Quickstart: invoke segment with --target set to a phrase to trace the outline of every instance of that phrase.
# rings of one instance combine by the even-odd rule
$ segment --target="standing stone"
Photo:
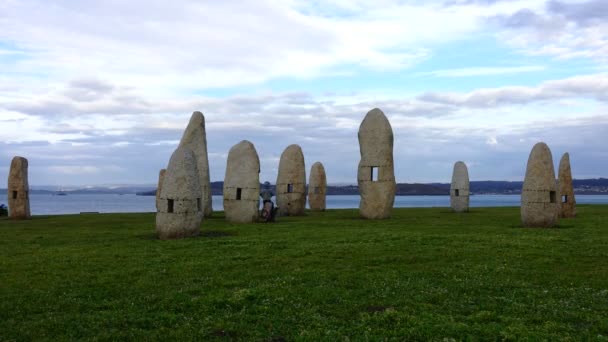
[[[545,143],[539,142],[533,148],[530,154],[527,165],[526,174],[523,186],[521,198],[521,214],[522,224],[526,227],[552,227],[556,225],[558,220],[558,214],[557,191],[554,168],[551,151]]]
[[[157,213],[160,209],[160,194],[162,190],[162,185],[164,180],[165,172],[166,174],[166,169],[161,169],[159,173],[159,178],[156,193],[156,205]]]
[[[301,147],[293,143],[285,149],[281,156],[276,184],[277,202],[279,215],[284,216],[294,216],[303,215],[306,202],[306,179],[304,158]]]
[[[320,211],[324,211],[326,208],[326,198],[327,186],[326,175],[324,167],[322,163],[318,162],[313,164],[310,173],[309,180],[308,197],[309,205],[311,210]]]
[[[560,161],[558,175],[558,189],[560,201],[560,217],[565,218],[571,218],[576,216],[576,204],[573,185],[570,162],[568,153],[565,153],[562,157]]]
[[[459,161],[454,164],[453,173],[450,191],[450,199],[451,207],[454,212],[468,212],[469,208],[469,198],[470,194],[469,187],[469,179],[468,170],[466,165],[463,161]]]
[[[201,193],[201,189],[197,167],[197,161],[193,151],[186,147],[178,147],[171,157],[169,164],[166,171],[161,189],[159,201],[159,210],[156,215],[156,230],[157,234],[160,239],[174,239],[200,235],[200,225],[203,217]]]
[[[28,168],[28,159],[17,156],[12,159],[9,175],[7,191],[8,201],[9,217],[13,219],[29,219],[31,216],[30,210],[29,193]]]
[[[382,219],[390,217],[395,198],[396,186],[394,172],[393,149],[393,133],[389,121],[380,109],[376,108],[368,112],[360,126],[358,135],[361,157],[358,169],[358,184],[361,198],[360,203],[360,214],[363,218],[372,219]]]
[[[197,161],[197,165],[199,176],[199,182],[201,187],[202,203],[205,218],[206,217],[210,217],[213,211],[212,206],[212,198],[208,158],[205,124],[204,114],[196,110],[192,115],[189,123],[180,142],[179,147],[185,146],[191,149],[194,153]]]
[[[226,170],[223,187],[223,203],[226,220],[233,223],[251,223],[257,221],[258,216],[260,189],[259,175],[260,171],[260,161],[256,150],[253,144],[246,140],[244,140],[231,148],[228,155]]]

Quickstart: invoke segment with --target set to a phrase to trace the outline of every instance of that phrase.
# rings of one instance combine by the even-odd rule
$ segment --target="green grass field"
[[[332,210],[300,217],[282,218],[275,224],[232,225],[225,222],[220,214],[204,222],[200,238],[166,241],[154,239],[154,214],[116,214],[37,217],[29,221],[0,220],[0,340],[42,340],[89,339],[98,340],[235,340],[274,341],[309,340],[454,340],[608,340],[608,206],[578,206],[579,218],[562,220],[556,229],[526,229],[520,227],[519,208],[484,208],[457,215],[444,208],[395,209],[391,220],[369,221],[359,219],[357,210]]]

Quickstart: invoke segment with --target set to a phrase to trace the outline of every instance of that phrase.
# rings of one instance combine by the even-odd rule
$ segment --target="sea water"
[[[129,194],[122,195],[114,194],[71,194],[64,196],[60,196],[49,194],[30,194],[31,213],[35,215],[77,214],[83,212],[115,213],[136,212],[155,212],[155,196],[140,196]],[[396,196],[394,207],[449,207],[450,203],[449,196]],[[520,206],[520,195],[474,195],[470,197],[470,207]],[[360,197],[356,195],[334,195],[327,197],[326,205],[328,209],[349,208],[358,208]],[[577,204],[608,204],[608,195],[576,195]],[[222,203],[222,196],[213,196],[213,210],[223,210]],[[0,203],[4,203],[0,198]]]

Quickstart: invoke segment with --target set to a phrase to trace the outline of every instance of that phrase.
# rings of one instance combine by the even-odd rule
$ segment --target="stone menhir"
[[[304,156],[300,145],[292,144],[285,149],[281,156],[276,184],[276,194],[278,210],[279,215],[284,216],[294,216],[303,215],[306,202],[306,180]]]
[[[28,170],[28,159],[17,156],[12,159],[9,174],[7,192],[8,200],[9,217],[13,219],[29,219],[31,216],[30,210],[29,193]]]
[[[158,182],[156,193],[156,205],[157,213],[160,209],[160,194],[162,190],[162,185],[164,180],[165,172],[166,174],[166,169],[161,169],[159,173],[159,177]]]
[[[382,219],[390,217],[394,202],[396,190],[396,185],[394,173],[393,148],[393,133],[389,121],[380,109],[375,108],[367,113],[360,126],[358,134],[361,158],[358,169],[358,185],[361,197],[360,204],[360,214],[363,218],[372,219]]]
[[[324,211],[326,208],[326,198],[327,186],[326,175],[325,170],[323,164],[319,162],[315,162],[312,166],[309,177],[308,194],[308,199],[309,205],[311,210],[318,211]]]
[[[223,204],[226,220],[233,223],[249,223],[256,222],[259,214],[260,182],[259,183],[260,163],[256,149],[250,141],[243,140],[231,148],[228,155],[226,170],[223,187]]]
[[[571,218],[576,216],[576,204],[573,185],[570,162],[568,153],[565,153],[562,157],[560,161],[558,173],[558,190],[560,202],[560,217],[565,218]]]
[[[552,227],[556,225],[558,221],[558,214],[557,191],[554,168],[551,151],[545,143],[539,142],[533,147],[528,160],[525,178],[523,185],[521,197],[521,218],[523,226],[528,227]]]
[[[199,177],[199,181],[201,188],[202,206],[205,217],[210,217],[213,211],[212,206],[212,196],[210,182],[210,178],[207,147],[205,124],[205,120],[203,114],[196,110],[192,115],[188,125],[184,133],[180,142],[179,147],[185,146],[189,148],[193,151],[196,158]]]
[[[169,164],[166,171],[160,193],[159,204],[159,209],[156,215],[156,230],[157,234],[160,239],[175,239],[187,237],[196,236],[200,234],[200,227],[203,217],[201,193],[201,189],[197,167],[197,160],[193,151],[187,147],[182,146],[177,148],[171,157]]]
[[[450,189],[450,201],[451,207],[454,212],[467,212],[469,209],[469,197],[470,193],[469,188],[469,179],[468,170],[466,165],[463,161],[459,161],[454,164],[451,186]]]

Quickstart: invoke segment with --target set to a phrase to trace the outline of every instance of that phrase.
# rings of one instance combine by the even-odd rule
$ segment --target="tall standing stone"
[[[558,173],[558,188],[560,203],[560,217],[565,218],[571,218],[576,216],[576,204],[573,185],[570,162],[568,153],[565,153],[562,157],[560,161]]]
[[[276,184],[277,202],[279,215],[284,216],[294,216],[303,215],[306,202],[306,180],[304,156],[300,145],[292,144],[285,149],[281,156]]]
[[[319,162],[315,162],[312,166],[309,177],[308,199],[309,203],[310,209],[316,211],[324,211],[326,208],[326,201],[327,183],[325,170],[323,164]]]
[[[521,214],[522,224],[526,227],[552,227],[556,225],[558,221],[558,214],[557,191],[554,168],[551,151],[545,143],[539,142],[533,148],[530,154],[527,165],[526,173],[521,196]]]
[[[469,179],[468,170],[466,165],[463,161],[459,161],[454,164],[451,186],[450,191],[450,201],[452,210],[456,212],[467,212],[469,209],[469,198],[470,194],[469,185]]]
[[[393,133],[389,121],[380,109],[376,108],[368,112],[360,126],[358,135],[361,157],[358,169],[358,184],[361,198],[360,203],[360,214],[363,218],[372,219],[382,219],[390,217],[395,198],[396,186],[394,172],[393,149]]]
[[[17,156],[12,159],[9,174],[7,192],[8,197],[9,217],[13,219],[29,219],[31,216],[30,210],[29,193],[28,168],[28,159]]]
[[[197,161],[193,151],[187,147],[183,146],[177,148],[171,157],[169,164],[166,171],[161,189],[159,201],[159,210],[156,215],[156,230],[157,234],[160,239],[175,239],[200,235],[200,225],[203,218],[201,189],[197,167]]]
[[[189,148],[193,151],[197,161],[197,165],[199,176],[199,181],[201,188],[203,212],[205,217],[210,217],[213,211],[212,206],[212,195],[211,191],[209,167],[205,124],[205,120],[203,114],[198,111],[194,111],[192,116],[180,142],[179,147],[185,146]]]
[[[160,196],[162,189],[162,185],[164,180],[165,172],[166,174],[166,169],[161,169],[159,173],[159,177],[158,182],[156,193],[156,205],[157,213],[160,209]]]
[[[256,222],[258,217],[260,189],[259,175],[260,171],[260,161],[256,150],[253,144],[248,141],[244,140],[231,148],[228,155],[226,170],[223,187],[223,203],[226,220],[235,223],[249,223]]]

